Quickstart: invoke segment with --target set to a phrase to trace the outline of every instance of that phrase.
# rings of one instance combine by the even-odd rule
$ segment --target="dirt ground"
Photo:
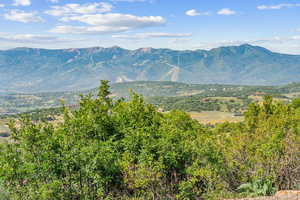
[[[274,196],[266,197],[249,198],[235,199],[225,199],[228,200],[300,200],[300,191],[290,191],[286,190],[288,191],[281,191],[277,192]]]

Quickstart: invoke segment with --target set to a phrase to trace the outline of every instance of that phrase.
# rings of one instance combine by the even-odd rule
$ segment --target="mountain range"
[[[97,47],[89,48],[67,49],[50,50],[46,49],[22,48],[18,48],[0,51],[0,92],[36,92],[84,90],[96,87],[101,79],[109,80],[113,83],[135,81],[174,81],[187,83],[204,84],[216,83],[221,84],[258,85],[277,85],[300,81],[300,55],[291,55],[276,53],[262,47],[246,44],[239,46],[233,46],[216,48],[208,51],[204,50],[189,50],[181,51],[166,49],[143,48],[135,50],[129,50],[118,47],[105,48]]]

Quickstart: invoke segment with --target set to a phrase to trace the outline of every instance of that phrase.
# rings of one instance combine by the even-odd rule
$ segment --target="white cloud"
[[[216,13],[219,15],[235,15],[236,13],[237,12],[228,8],[224,8],[220,10]]]
[[[202,16],[206,15],[206,16],[210,15],[210,12],[199,12],[195,9],[192,9],[185,12],[185,14],[189,16],[198,16],[202,15]]]
[[[30,6],[31,5],[31,1],[29,0],[14,0],[14,1],[13,5],[16,6]]]
[[[62,19],[63,21],[67,22],[72,21],[76,21],[96,26],[100,26],[121,27],[127,27],[130,29],[135,28],[139,28],[155,26],[159,26],[165,24],[165,20],[163,17],[159,16],[141,16],[143,17],[127,14],[114,13],[110,13],[108,14],[102,14],[86,15],[76,16],[66,17]]]
[[[294,35],[296,36],[292,36],[292,40],[300,40],[300,35]]]
[[[201,14],[197,11],[198,10],[193,9],[191,10],[186,11],[186,13],[185,14],[189,16],[197,16]]]
[[[127,39],[139,39],[156,38],[179,38],[190,37],[193,35],[189,33],[170,33],[156,32],[158,33],[152,32],[154,33],[142,33],[131,35],[115,35],[111,36],[114,38]]]
[[[192,41],[192,39],[190,38],[175,38],[169,41],[170,44],[176,44],[177,45],[178,44],[183,45],[181,44],[186,44]]]
[[[117,33],[127,31],[130,29],[127,27],[119,27],[101,26],[88,26],[90,27],[84,26],[57,26],[52,29],[48,32],[63,34],[100,34]]]
[[[78,22],[86,24],[85,26],[81,25],[70,25],[66,24],[57,26],[51,29],[50,32],[56,33],[75,34],[96,34],[117,33],[147,27],[159,26],[164,25],[166,21],[163,17],[159,16],[137,16],[128,14],[112,13],[105,13],[111,11],[113,7],[111,4],[107,3],[99,2],[101,3],[75,4],[66,4],[62,6],[52,6],[51,9],[45,12],[46,14],[58,17],[60,17],[60,21],[67,23],[72,22]]]
[[[113,7],[111,4],[102,2],[98,2],[100,3],[95,3],[79,4],[73,3],[71,4],[67,4],[63,6],[52,6],[51,9],[46,11],[45,13],[49,15],[56,16],[72,16],[78,14],[85,14],[100,13],[109,12],[111,11]]]
[[[96,14],[92,15],[70,16],[60,19],[65,22],[75,21],[87,24],[90,26],[58,26],[49,31],[51,32],[58,33],[86,34],[95,34],[100,33],[98,34],[114,33],[123,32],[135,29],[150,27],[160,26],[164,25],[166,21],[163,17],[159,16],[141,16],[143,17],[132,15],[127,14],[111,13],[107,14]]]
[[[58,3],[60,1],[58,0],[47,0],[53,3]]]
[[[6,6],[4,4],[0,4],[0,8],[2,8]]]
[[[46,44],[58,43],[71,42],[74,40],[62,39],[57,37],[44,35],[25,34],[15,34],[1,33],[0,31],[0,41],[8,42],[21,43],[28,43],[33,44],[31,43],[38,44],[43,44],[48,43]]]
[[[26,23],[33,22],[43,22],[43,19],[39,16],[38,16],[36,12],[27,12],[20,10],[10,10],[10,12],[5,14],[4,13],[4,18],[8,20],[20,22]]]
[[[262,10],[278,10],[280,9],[287,8],[300,7],[300,4],[279,4],[275,5],[261,5],[257,7],[257,9]]]

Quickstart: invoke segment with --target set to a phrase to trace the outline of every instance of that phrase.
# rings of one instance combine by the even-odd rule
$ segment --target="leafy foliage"
[[[266,196],[274,194],[276,190],[273,186],[271,182],[269,181],[257,180],[255,181],[250,183],[246,183],[241,185],[237,188],[238,190],[239,191],[243,193],[248,196]]]
[[[129,101],[110,99],[108,82],[103,81],[96,98],[92,95],[82,96],[78,109],[70,110],[67,106],[63,106],[63,120],[55,124],[45,121],[33,121],[26,117],[21,119],[19,124],[11,123],[12,141],[0,146],[0,175],[3,187],[11,199],[129,199],[196,199],[202,197],[206,199],[216,199],[227,196],[249,196],[268,195],[279,189],[292,189],[299,185],[300,145],[300,117],[295,106],[273,101],[271,97],[265,97],[264,103],[252,103],[245,114],[245,123],[225,123],[209,128],[201,125],[184,112],[175,110],[167,113],[160,113],[155,106],[146,103],[142,97],[133,93]]]

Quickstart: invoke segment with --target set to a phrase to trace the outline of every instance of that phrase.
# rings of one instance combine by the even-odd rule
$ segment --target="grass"
[[[11,142],[10,137],[0,137],[0,143],[4,144],[3,143]]]
[[[8,129],[7,126],[8,120],[6,119],[0,119],[0,131],[3,130],[7,130]]]
[[[204,112],[191,112],[189,113],[193,119],[195,119],[201,123],[206,124],[214,124],[226,122],[240,122],[244,120],[244,117],[242,116],[234,116],[234,113],[227,112],[213,111],[206,111]]]

